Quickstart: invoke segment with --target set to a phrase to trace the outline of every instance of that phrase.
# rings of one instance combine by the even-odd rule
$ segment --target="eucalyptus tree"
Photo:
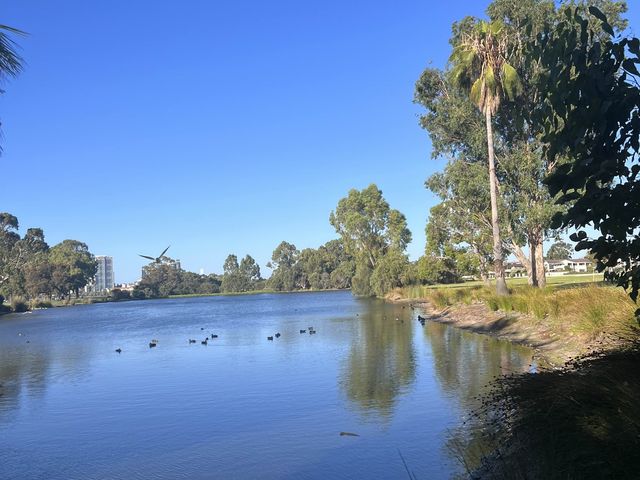
[[[504,98],[511,100],[520,93],[522,86],[518,73],[508,61],[510,46],[507,30],[502,22],[477,21],[469,30],[463,33],[455,46],[450,58],[453,78],[456,83],[469,89],[469,98],[484,115],[486,128],[491,204],[491,219],[493,240],[494,269],[496,280],[496,290],[499,295],[508,295],[503,260],[503,252],[500,234],[498,204],[498,189],[495,162],[493,126],[493,118]]]
[[[269,280],[270,287],[278,291],[291,291],[303,287],[300,280],[300,266],[298,262],[300,254],[300,252],[295,245],[283,240],[274,250],[272,254],[271,261],[267,263],[267,267],[273,270],[272,274]]]
[[[97,269],[97,262],[85,243],[79,241],[67,239],[56,245],[50,249],[49,255],[49,259],[52,269],[52,281],[53,287],[63,298],[68,296],[70,292],[74,292],[77,298],[80,290],[88,284],[95,276]]]
[[[337,207],[330,215],[330,222],[342,239],[346,252],[355,258],[355,274],[352,280],[352,291],[358,295],[368,295],[379,294],[380,290],[388,285],[376,280],[376,288],[372,283],[372,277],[384,257],[393,251],[393,266],[387,262],[381,267],[394,276],[390,283],[397,283],[398,278],[396,266],[401,263],[397,254],[402,256],[411,238],[411,233],[408,228],[405,216],[397,210],[391,208],[376,185],[372,184],[362,190],[352,189],[347,196],[339,201]],[[383,273],[379,273],[375,278],[379,279]]]

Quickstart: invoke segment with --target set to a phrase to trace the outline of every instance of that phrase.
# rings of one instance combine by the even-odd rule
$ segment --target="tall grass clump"
[[[431,292],[427,298],[438,308],[445,308],[453,303],[447,293],[440,290],[435,290]]]

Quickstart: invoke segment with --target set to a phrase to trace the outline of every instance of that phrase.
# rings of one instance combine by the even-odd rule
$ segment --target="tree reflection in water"
[[[384,418],[390,418],[397,397],[411,385],[416,375],[416,356],[413,344],[413,328],[410,309],[397,305],[386,304],[380,301],[370,301],[359,318],[357,332],[354,336],[347,364],[342,374],[341,385],[350,400],[357,404],[365,415],[371,414]]]

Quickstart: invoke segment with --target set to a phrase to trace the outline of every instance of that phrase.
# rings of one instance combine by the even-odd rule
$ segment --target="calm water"
[[[419,479],[448,478],[462,471],[449,446],[466,438],[461,423],[476,403],[475,397],[496,374],[526,370],[531,360],[530,350],[438,324],[419,325],[415,311],[378,301],[354,299],[348,292],[196,298],[82,306],[0,317],[0,479],[202,479],[221,478],[370,479],[407,478],[398,450]],[[199,342],[211,332],[220,336],[205,346]],[[314,325],[317,335],[298,333]],[[148,341],[157,337],[159,346],[150,350]],[[278,332],[283,336],[271,342],[265,338]],[[341,431],[358,433],[360,437],[340,436]]]

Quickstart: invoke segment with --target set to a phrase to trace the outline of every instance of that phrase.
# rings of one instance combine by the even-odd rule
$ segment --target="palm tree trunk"
[[[503,261],[502,246],[499,229],[499,223],[497,199],[497,184],[495,166],[492,121],[492,116],[489,108],[485,108],[485,115],[487,134],[490,186],[491,208],[491,218],[493,239],[494,268],[496,280],[496,291],[497,295],[507,295],[508,291],[505,279],[505,273]]]

